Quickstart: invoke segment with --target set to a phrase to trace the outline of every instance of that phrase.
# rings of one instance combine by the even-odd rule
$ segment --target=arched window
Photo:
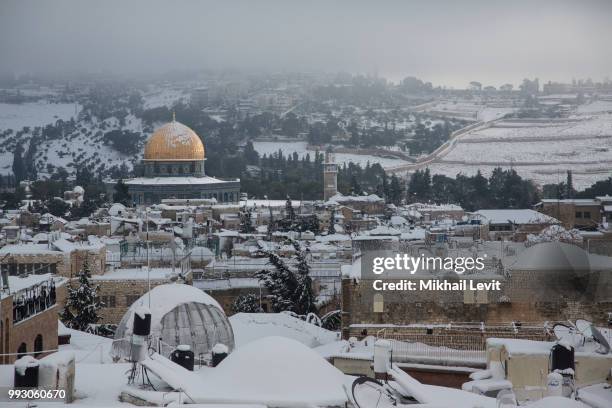
[[[228,202],[228,193],[226,193],[228,192],[224,193],[224,202]]]
[[[43,350],[43,336],[40,334],[38,334],[35,339],[34,344],[34,353],[35,351],[34,357],[38,357],[41,353]]]
[[[23,356],[27,353],[27,347],[26,343],[21,343],[17,351],[17,359],[21,358]]]

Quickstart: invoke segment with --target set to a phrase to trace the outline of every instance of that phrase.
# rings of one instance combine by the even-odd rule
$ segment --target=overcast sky
[[[289,1],[255,0],[245,1],[172,1],[0,0],[0,71],[30,72],[47,70],[52,72],[110,70],[118,73],[161,72],[176,69],[213,68],[241,68],[245,70],[290,71],[346,71],[356,73],[374,73],[396,80],[407,75],[414,75],[439,85],[465,87],[469,81],[476,80],[497,86],[506,82],[518,83],[523,77],[568,81],[573,78],[588,77],[599,80],[612,75],[612,1],[563,1],[496,1],[383,1]]]

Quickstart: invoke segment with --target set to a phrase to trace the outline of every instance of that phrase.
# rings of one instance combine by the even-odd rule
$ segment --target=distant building
[[[543,213],[553,217],[561,221],[565,228],[573,228],[585,230],[596,230],[602,221],[602,211],[603,207],[601,202],[596,199],[542,199],[541,202],[535,205],[535,209]]]
[[[481,238],[489,240],[502,240],[525,241],[528,234],[537,234],[541,232],[546,228],[552,225],[561,224],[557,219],[530,209],[493,209],[489,210],[481,210],[476,212],[472,215],[472,219],[480,220],[483,227],[481,230]]]

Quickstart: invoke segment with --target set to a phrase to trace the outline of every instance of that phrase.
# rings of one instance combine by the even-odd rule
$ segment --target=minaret
[[[326,152],[325,157],[324,169],[323,173],[324,181],[324,201],[329,200],[333,196],[337,194],[337,165],[334,161],[333,153]]]

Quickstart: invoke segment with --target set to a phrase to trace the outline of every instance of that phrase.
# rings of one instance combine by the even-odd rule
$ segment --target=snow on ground
[[[566,171],[570,169],[573,171],[574,186],[578,189],[588,187],[596,181],[609,178],[612,165],[612,114],[603,113],[595,115],[583,114],[567,119],[544,121],[529,119],[524,121],[516,120],[505,120],[487,128],[479,128],[458,137],[446,154],[437,161],[429,166],[432,173],[442,174],[453,177],[460,173],[473,176],[479,168],[487,177],[495,167],[513,168],[522,176],[533,180],[539,184],[557,183],[564,180]]]
[[[601,113],[603,112],[612,113],[612,101],[593,101],[593,102],[581,105],[577,108],[577,113],[585,114],[594,113]]]
[[[215,369],[200,371],[204,380],[199,393],[193,398],[197,400],[201,397],[204,401],[238,403],[259,403],[271,406],[343,406],[348,399],[343,387],[345,375],[326,361],[315,352],[297,341],[283,337],[266,337],[239,348],[231,354]]]
[[[238,313],[229,318],[231,324],[234,332],[236,346],[240,347],[251,342],[267,336],[282,336],[296,340],[309,347],[314,347],[336,341],[338,337],[337,333],[329,331],[320,327],[285,313]]]
[[[308,153],[313,161],[316,151],[307,149],[307,142],[270,142],[256,141],[253,144],[255,150],[262,156],[265,154],[269,156],[281,150],[285,156],[291,155],[296,151],[299,157],[303,159]],[[387,168],[400,165],[407,163],[406,161],[396,158],[367,155],[343,153],[334,153],[335,162],[341,165],[351,162],[360,166],[365,167],[369,161],[370,164],[379,163],[383,168]]]
[[[477,113],[477,120],[480,121],[486,122],[501,118],[506,115],[515,111],[515,109],[511,108],[504,108],[486,107],[481,109]]]
[[[180,100],[188,97],[182,90],[178,90],[163,88],[160,91],[158,87],[154,89],[156,90],[148,92],[143,95],[144,104],[143,105],[144,109],[148,109],[165,106],[170,107]]]
[[[62,323],[58,321],[59,327],[58,334],[70,334],[70,344],[58,346],[59,350],[64,351],[70,351],[74,352],[76,361],[78,363],[107,364],[112,362],[110,354],[112,339],[91,334],[65,327]]]
[[[0,131],[8,129],[12,129],[15,131],[21,130],[24,126],[35,127],[55,123],[58,119],[67,120],[77,115],[74,114],[80,110],[80,106],[70,103],[31,102],[33,103],[14,104],[0,103]]]

